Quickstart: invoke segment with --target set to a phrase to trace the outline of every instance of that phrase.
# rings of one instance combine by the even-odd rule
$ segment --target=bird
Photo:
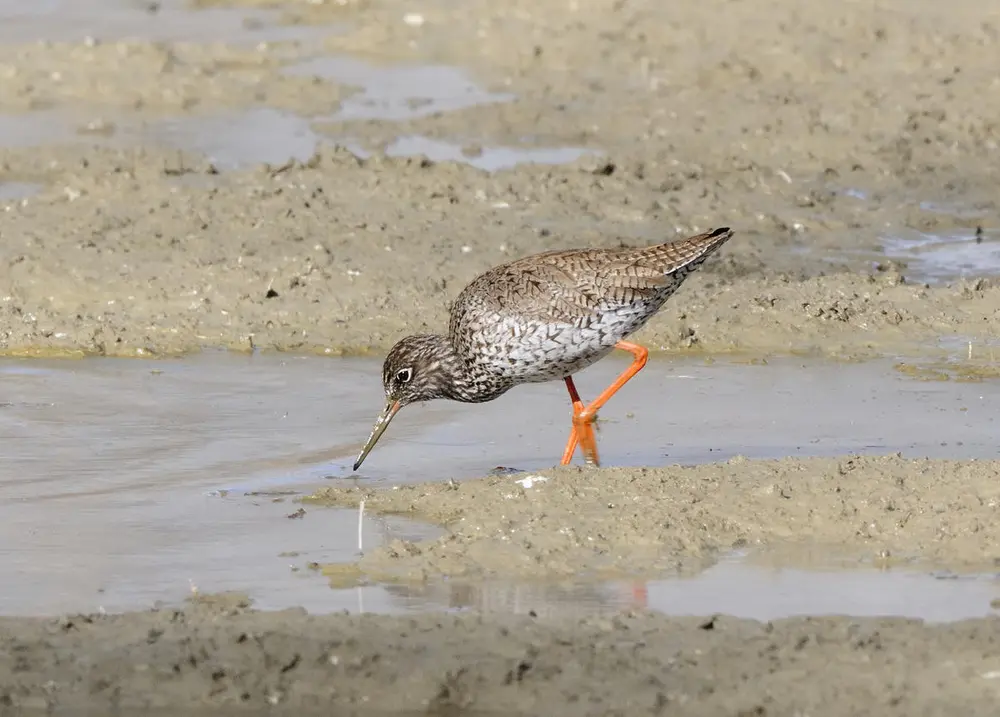
[[[447,334],[423,334],[404,337],[388,351],[381,370],[386,403],[352,468],[357,471],[400,409],[410,404],[438,399],[477,404],[494,400],[517,385],[564,380],[573,409],[570,434],[560,464],[570,465],[578,446],[587,465],[600,466],[594,429],[598,410],[647,364],[648,349],[625,340],[658,312],[689,275],[734,235],[728,226],[685,238],[645,247],[589,248],[551,251],[530,255],[492,268],[471,281],[452,302]],[[572,376],[602,359],[616,348],[633,354],[630,366],[588,405],[581,400]]]

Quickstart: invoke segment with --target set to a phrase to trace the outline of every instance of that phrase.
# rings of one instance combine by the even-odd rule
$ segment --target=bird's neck
[[[474,403],[492,400],[507,390],[510,386],[501,386],[474,361],[463,356],[455,347],[451,340],[445,336],[434,336],[435,350],[435,358],[438,364],[435,370],[439,375],[441,396],[447,399],[462,402]]]

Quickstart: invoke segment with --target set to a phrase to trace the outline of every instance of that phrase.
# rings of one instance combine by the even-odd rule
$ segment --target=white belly
[[[497,321],[482,334],[483,341],[478,352],[478,359],[486,369],[514,383],[535,383],[556,380],[575,374],[600,360],[613,350],[616,343],[642,326],[651,315],[647,308],[627,307],[617,312],[606,315],[600,320],[581,327],[570,324],[533,322],[527,323],[506,317],[497,317]]]

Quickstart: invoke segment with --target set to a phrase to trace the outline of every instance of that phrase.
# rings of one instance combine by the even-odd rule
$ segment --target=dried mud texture
[[[247,610],[245,600],[220,596],[187,608],[116,616],[81,615],[41,620],[0,620],[0,706],[11,709],[179,710],[231,707],[307,715],[318,709],[361,709],[360,714],[408,714],[575,715],[793,715],[994,715],[1000,621],[986,618],[939,627],[902,619],[805,618],[763,623],[725,618],[675,619],[640,613],[582,620],[539,621],[531,618],[429,615],[400,618],[341,615],[316,617],[297,610],[266,614]]]
[[[801,556],[813,551],[832,557],[900,565],[915,558],[956,568],[992,568],[1000,559],[1000,529],[995,518],[1000,502],[1000,461],[907,460],[891,456],[756,461],[738,457],[724,463],[683,467],[643,468],[561,468],[532,475],[530,488],[515,482],[520,476],[394,487],[390,489],[324,488],[306,500],[319,504],[356,506],[364,498],[367,511],[405,515],[442,524],[449,530],[439,539],[417,543],[395,541],[366,553],[358,563],[360,570],[377,579],[433,580],[445,576],[532,578],[604,573],[649,574],[672,569],[690,559],[709,560],[732,549],[747,548]]]

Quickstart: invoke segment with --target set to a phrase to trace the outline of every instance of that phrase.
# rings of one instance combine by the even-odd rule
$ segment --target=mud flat
[[[398,618],[345,615],[312,618],[300,612],[251,613],[225,597],[182,611],[38,620],[0,620],[5,659],[11,666],[0,693],[6,706],[119,708],[126,715],[153,707],[177,711],[226,705],[238,708],[312,714],[333,706],[359,715],[408,714],[536,715],[769,714],[809,713],[835,715],[878,714],[992,714],[996,699],[998,621],[991,618],[938,627],[899,619],[802,618],[763,624],[729,618],[674,619],[638,614],[586,620],[438,615]]]
[[[0,353],[10,357],[142,357],[155,363],[3,362],[0,479],[4,614],[0,621],[0,709],[263,710],[512,714],[994,714],[1000,686],[996,617],[996,335],[1000,315],[996,68],[1000,16],[980,3],[901,0],[802,7],[797,2],[466,2],[328,2],[209,0],[138,3],[0,3]],[[460,286],[490,265],[547,248],[649,243],[723,224],[738,232],[638,337],[658,354],[638,385],[603,413],[602,449],[612,467],[594,471],[550,468],[567,426],[557,385],[474,410],[434,405],[401,416],[360,477],[345,485],[348,464],[379,400],[376,362],[338,356],[380,353],[406,332],[441,329]],[[235,358],[166,359],[216,347],[241,351]],[[365,498],[364,555],[356,555],[357,505]],[[594,387],[616,365],[593,368]],[[498,462],[521,472],[488,476]]]

